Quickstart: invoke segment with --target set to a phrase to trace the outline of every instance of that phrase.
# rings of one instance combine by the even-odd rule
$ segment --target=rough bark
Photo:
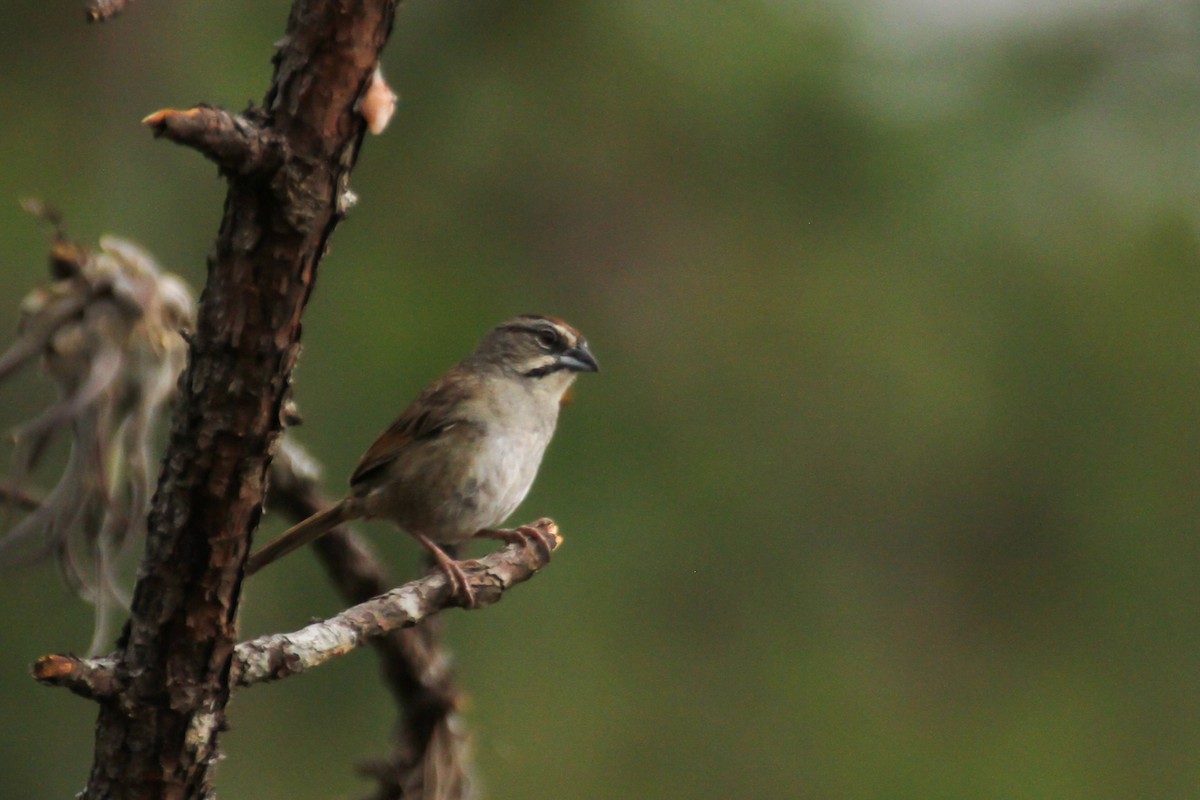
[[[251,110],[244,118],[279,147],[279,164],[249,171],[230,168],[228,153],[203,136],[184,142],[218,161],[229,182],[224,215],[213,254],[161,476],[150,514],[147,547],[133,601],[131,619],[115,654],[114,676],[125,691],[100,703],[93,770],[83,798],[203,798],[213,795],[212,770],[230,691],[242,566],[260,516],[270,456],[281,428],[280,417],[299,346],[301,313],[311,293],[319,261],[350,197],[347,184],[365,127],[354,106],[369,81],[392,26],[397,0],[296,0],[275,60],[275,76],[262,110]]]

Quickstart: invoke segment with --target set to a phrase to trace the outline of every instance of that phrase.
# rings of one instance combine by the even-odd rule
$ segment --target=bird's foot
[[[434,542],[422,534],[413,535],[436,559],[438,568],[445,577],[451,589],[452,593],[460,599],[462,605],[467,608],[476,608],[476,600],[468,578],[462,568],[462,562],[457,561],[448,555]]]
[[[438,568],[446,578],[450,585],[454,594],[459,598],[465,608],[476,608],[476,601],[468,578],[459,562],[447,557],[445,561],[439,560]]]
[[[478,538],[488,538],[500,540],[508,544],[518,544],[526,548],[535,545],[544,557],[546,561],[550,561],[554,547],[557,543],[553,537],[539,528],[527,524],[514,529],[485,529],[474,535]]]

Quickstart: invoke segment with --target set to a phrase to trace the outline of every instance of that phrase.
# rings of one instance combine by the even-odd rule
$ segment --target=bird
[[[460,564],[441,548],[479,537],[536,544],[549,555],[550,544],[545,534],[530,526],[511,530],[498,528],[527,496],[555,429],[561,405],[578,373],[599,371],[599,365],[582,334],[563,319],[528,313],[503,322],[487,332],[471,354],[429,384],[368,449],[349,478],[350,491],[340,502],[301,521],[249,557],[244,570],[248,576],[343,523],[355,519],[383,519],[395,524],[429,550],[452,588],[468,608],[475,605],[473,593]]]

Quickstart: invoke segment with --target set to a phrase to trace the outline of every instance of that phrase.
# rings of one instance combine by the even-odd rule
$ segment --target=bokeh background
[[[1200,337],[1198,244],[1200,11],[1182,0],[860,0],[856,2],[407,0],[383,66],[403,100],[388,132],[367,142],[352,184],[361,201],[335,237],[307,318],[295,392],[306,419],[301,433],[337,493],[362,450],[425,382],[465,353],[494,322],[527,310],[563,315],[588,334],[605,371],[584,378],[519,520],[554,515],[568,539],[550,569],[488,611],[447,615],[484,785],[490,798],[1183,798],[1200,796]],[[13,331],[19,298],[45,275],[46,231],[17,208],[31,194],[58,203],[81,241],[112,231],[138,240],[199,288],[221,211],[223,184],[197,154],[153,139],[137,121],[155,108],[209,102],[239,109],[263,96],[288,3],[140,1],[107,26],[86,27],[75,0],[9,2],[1,35],[0,330]],[[367,650],[318,671],[236,696],[218,785],[223,797],[350,798],[369,791],[353,763],[385,752],[394,712]],[[86,647],[92,618],[47,565],[0,580],[0,797],[68,797],[83,786],[90,765],[94,706],[26,677],[38,654]],[[339,608],[310,555],[302,552],[248,584],[242,613],[245,634],[293,629]],[[0,389],[0,428],[28,419],[53,393],[33,373]],[[383,525],[363,528],[401,573],[414,571],[418,548]]]

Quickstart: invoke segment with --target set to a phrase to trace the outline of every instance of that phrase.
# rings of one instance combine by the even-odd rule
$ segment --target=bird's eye
[[[546,350],[552,349],[557,344],[558,338],[555,332],[548,330],[542,330],[536,333],[537,343]]]

